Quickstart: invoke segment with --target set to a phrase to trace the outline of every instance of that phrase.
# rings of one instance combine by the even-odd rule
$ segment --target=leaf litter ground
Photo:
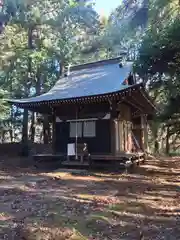
[[[32,169],[25,169],[5,167],[2,162],[0,174],[0,239],[19,240],[92,240],[103,240],[107,239],[116,240],[138,240],[143,236],[146,240],[180,239],[180,166],[180,159],[175,158],[150,160],[146,164],[136,168],[129,174],[122,174],[75,172],[60,170],[48,173],[37,172]]]

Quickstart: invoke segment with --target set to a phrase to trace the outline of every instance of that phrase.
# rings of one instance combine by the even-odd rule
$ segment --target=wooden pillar
[[[119,120],[119,136],[120,140],[119,138],[120,146],[120,152],[123,152],[124,150],[124,140],[125,142],[124,137],[124,130],[123,121],[121,120]]]
[[[127,139],[128,145],[127,147],[129,148],[127,148],[128,152],[132,152],[132,122],[130,121],[128,121],[127,126],[127,130],[128,134],[127,138],[129,139]]]
[[[141,116],[140,116],[135,119],[133,119],[133,135],[135,146],[134,145],[135,149],[133,150],[142,151],[143,151],[144,147],[143,146],[143,138],[144,140],[143,133],[143,129]]]
[[[129,106],[125,104],[122,103],[118,105],[118,108],[120,112],[119,118],[119,133],[120,151],[126,152],[131,151],[132,146],[131,148],[132,143],[131,136],[132,132],[131,131],[131,111]]]
[[[54,108],[52,110],[52,150],[55,155],[56,152],[56,112]]]
[[[116,154],[116,125],[115,120],[117,117],[117,104],[110,99],[109,100],[109,105],[111,116],[110,121],[111,137],[111,152],[112,154]]]
[[[117,118],[115,121],[114,119],[115,125],[115,143],[116,149],[115,147],[115,152],[118,153],[120,152],[120,143],[119,128],[119,122]]]
[[[112,117],[110,121],[111,135],[111,153],[114,154],[116,153],[116,127],[115,122],[113,118]]]
[[[124,148],[125,153],[127,150],[127,137],[126,124],[126,120],[123,120],[123,134],[124,146],[123,145]]]
[[[75,159],[78,160],[78,133],[77,135],[78,127],[77,123],[79,112],[79,108],[77,104],[76,108],[75,112],[76,110],[76,136],[75,140],[76,138],[75,143]]]

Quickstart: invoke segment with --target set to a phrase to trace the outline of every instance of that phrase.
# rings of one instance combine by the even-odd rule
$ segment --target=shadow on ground
[[[140,235],[143,234],[145,239],[149,240],[174,239],[180,239],[180,231],[178,226],[180,226],[180,211],[179,207],[180,197],[180,189],[178,177],[180,173],[180,163],[179,159],[167,159],[162,160],[153,160],[148,162],[148,164],[136,168],[129,174],[97,173],[77,172],[74,174],[61,170],[50,173],[44,173],[31,169],[12,169],[6,166],[1,168],[0,177],[0,239],[40,239],[59,240],[67,239],[71,240],[96,239],[133,240],[140,239]]]

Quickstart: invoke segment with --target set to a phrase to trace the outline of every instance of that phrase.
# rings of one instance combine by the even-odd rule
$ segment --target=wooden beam
[[[152,105],[150,106],[154,109],[152,110],[157,110],[156,106],[153,104],[153,101],[149,95],[148,97],[148,93],[144,90],[145,91],[141,90],[140,91],[141,95],[144,97],[149,104],[150,105]]]
[[[139,98],[136,96],[137,97],[131,96],[132,101],[136,104],[135,105],[139,106],[137,107],[143,110],[143,113],[146,109],[146,108],[142,103],[141,105],[140,100],[138,101],[137,99]]]
[[[142,108],[138,106],[136,105],[138,104],[134,104],[132,101],[126,100],[125,99],[125,103],[127,103],[137,109],[143,113],[144,112]]]

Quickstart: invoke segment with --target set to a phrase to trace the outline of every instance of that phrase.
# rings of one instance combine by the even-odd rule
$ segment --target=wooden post
[[[123,129],[123,148],[124,150],[122,151],[126,152],[126,123],[124,119],[123,122],[123,126],[122,124],[123,128],[122,131]]]
[[[116,117],[117,112],[116,110],[117,106],[116,103],[115,103],[110,100],[109,99],[110,109],[111,117],[110,121],[111,135],[111,153],[114,154],[116,153],[116,125],[115,120],[117,116]]]
[[[119,125],[119,129],[120,143],[120,151],[123,152],[125,151],[125,146],[124,148],[125,144],[124,131],[124,124],[122,120],[120,120]]]
[[[56,152],[56,112],[54,108],[52,108],[52,150],[55,155]]]
[[[78,154],[77,156],[78,146],[77,147],[78,144],[78,124],[77,126],[78,122],[77,124],[78,116],[78,108],[76,105],[76,132],[75,145],[75,160],[78,160]]]
[[[115,122],[113,118],[112,117],[110,121],[111,135],[111,153],[114,154],[115,154],[116,150],[116,135]]]
[[[129,149],[131,144],[130,143],[130,136],[131,132],[130,130],[131,116],[130,107],[129,109],[128,105],[122,103],[118,106],[120,111],[119,122],[119,128],[120,134],[119,132],[120,140],[120,150],[126,152],[132,150],[130,149]]]
[[[116,149],[116,153],[119,153],[120,151],[120,144],[119,129],[119,122],[117,118],[115,121],[114,119],[115,125],[115,141]]]

